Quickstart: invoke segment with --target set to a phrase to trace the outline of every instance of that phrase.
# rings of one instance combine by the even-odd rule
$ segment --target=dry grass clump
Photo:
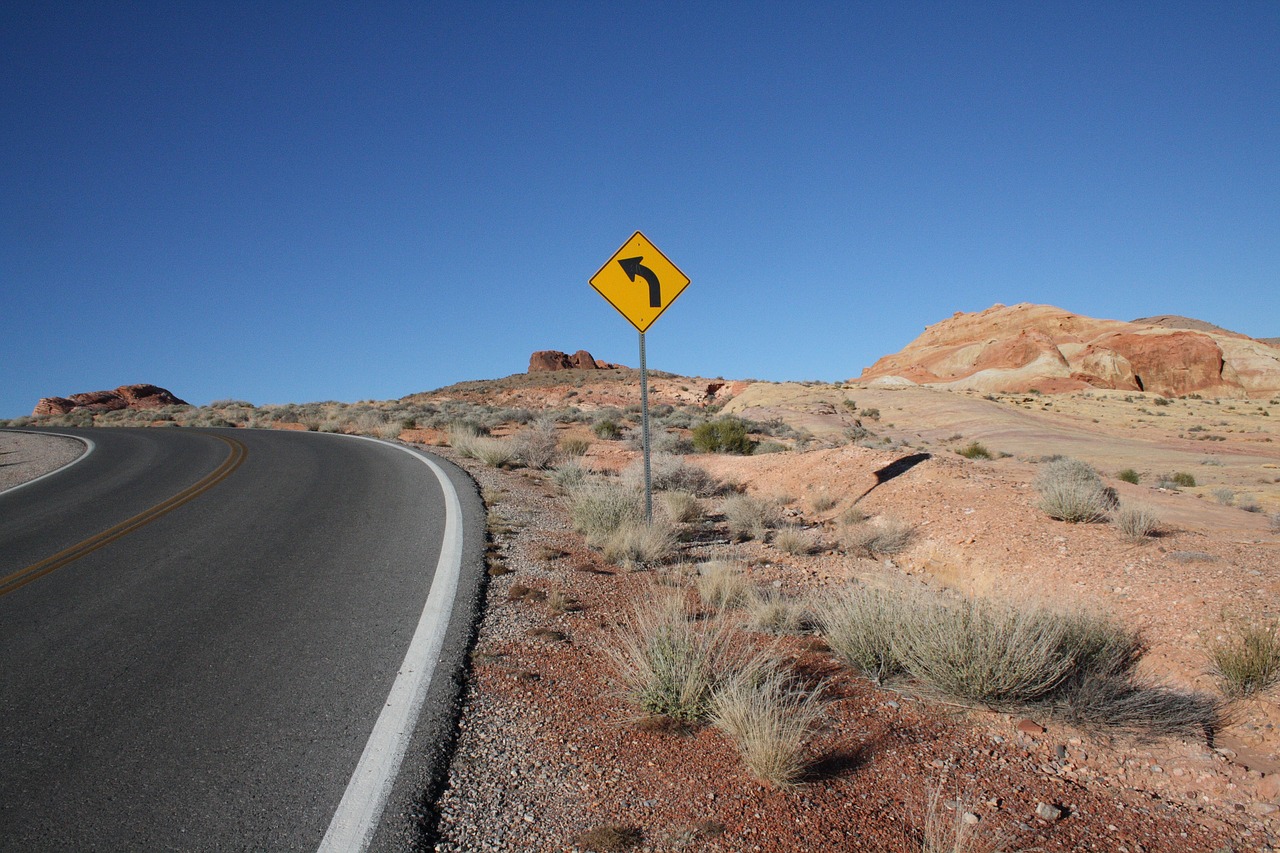
[[[1235,492],[1229,488],[1222,487],[1214,490],[1212,494],[1217,502],[1225,506],[1233,506],[1236,496]]]
[[[525,467],[540,470],[548,469],[556,459],[559,452],[560,441],[553,420],[542,419],[529,424],[518,432],[511,441],[515,456]]]
[[[790,634],[797,633],[805,629],[812,620],[808,609],[803,602],[798,601],[772,588],[753,588],[748,591],[743,600],[747,627],[754,631],[772,634]]]
[[[1135,542],[1140,542],[1149,537],[1155,536],[1159,531],[1161,523],[1159,516],[1153,508],[1145,505],[1124,505],[1113,514],[1112,522],[1126,539]]]
[[[1239,624],[1233,627],[1229,634],[1209,648],[1213,671],[1225,695],[1232,698],[1249,697],[1268,689],[1280,680],[1280,627],[1274,621],[1264,624]]]
[[[926,796],[923,825],[921,829],[920,853],[1005,853],[1011,840],[1002,835],[992,833],[977,823],[970,823],[965,820],[965,814],[970,811],[970,804],[964,799],[956,796],[950,805],[944,798],[940,785],[930,785]]]
[[[1112,501],[1097,472],[1090,466],[1078,460],[1062,457],[1047,462],[1035,482],[1035,487],[1040,494],[1039,508],[1052,518],[1072,523],[1086,523],[1100,521],[1106,517]]]
[[[724,500],[722,510],[726,520],[730,536],[734,539],[740,541],[752,539],[762,540],[766,538],[769,530],[777,525],[781,517],[776,504],[747,494],[734,494]]]
[[[970,442],[969,444],[955,451],[957,454],[969,459],[984,459],[988,460],[992,458],[992,454],[989,449],[979,442],[975,440]]]
[[[1238,508],[1246,512],[1254,513],[1258,513],[1262,512],[1262,507],[1252,495],[1247,495],[1239,499]]]
[[[838,522],[841,527],[851,527],[867,521],[870,517],[862,508],[855,505],[848,508],[839,515]]]
[[[663,518],[655,518],[652,523],[646,523],[643,519],[624,522],[599,544],[606,560],[623,565],[662,563],[672,559],[678,547],[678,534],[673,522]]]
[[[617,853],[635,848],[642,842],[643,837],[639,828],[627,825],[605,824],[590,828],[576,835],[572,840],[575,846],[597,853]]]
[[[814,532],[794,527],[786,527],[777,531],[773,540],[774,546],[787,553],[796,556],[810,555],[821,549],[822,544],[820,539]]]
[[[511,442],[503,439],[482,436],[471,439],[470,450],[471,455],[486,466],[494,468],[513,467],[520,459],[520,449]]]
[[[1139,681],[1133,671],[1146,648],[1139,634],[1103,617],[1080,613],[1064,613],[984,599],[955,600],[922,591],[854,589],[829,603],[818,613],[826,641],[839,658],[878,682],[902,673],[929,690],[963,701],[1004,709],[1033,708],[1083,726],[1102,726],[1149,734],[1177,734],[1210,731],[1220,723],[1219,701],[1208,695],[1182,692]]]
[[[590,440],[581,436],[573,435],[568,435],[561,438],[558,445],[559,453],[562,458],[570,459],[579,458],[585,455],[591,446]]]
[[[895,648],[895,638],[908,615],[914,612],[916,605],[911,594],[904,591],[889,591],[860,586],[847,589],[824,602],[817,610],[817,619],[822,628],[824,637],[835,655],[843,662],[878,684],[882,684],[904,672],[904,668]]]
[[[798,781],[808,766],[804,755],[809,736],[821,717],[823,708],[821,693],[805,690],[795,683],[774,661],[741,668],[714,692],[710,717],[711,722],[734,739],[743,761],[756,777],[777,787],[789,786]]]
[[[810,499],[810,505],[814,512],[823,513],[828,511],[835,507],[839,502],[839,497],[832,495],[825,491],[814,494]]]
[[[875,521],[846,526],[841,535],[841,543],[845,551],[856,552],[864,552],[869,555],[894,555],[907,549],[914,540],[916,532],[915,526],[894,518],[882,518]]]
[[[571,460],[560,465],[555,469],[551,476],[554,483],[563,490],[570,491],[583,485],[589,477],[589,472],[576,460]]]
[[[583,609],[577,598],[561,590],[554,590],[548,594],[546,602],[549,609],[553,612],[562,614],[578,612]]]
[[[650,461],[650,479],[654,491],[684,491],[699,496],[711,496],[717,494],[723,487],[721,483],[704,469],[677,456],[664,454],[654,454]],[[638,460],[627,467],[622,474],[623,482],[642,490],[644,483],[643,460]]]
[[[644,496],[635,490],[606,481],[587,480],[577,487],[569,490],[568,499],[571,525],[585,536],[589,544],[599,548],[622,527],[645,523]]]
[[[1068,643],[1068,621],[1049,611],[1038,609],[1019,609],[988,600],[976,599],[955,604],[939,601],[929,602],[903,624],[893,646],[909,674],[932,688],[946,694],[986,705],[1021,705],[1040,701],[1066,679],[1076,662]]]
[[[735,564],[723,561],[712,561],[698,565],[698,573],[695,584],[700,598],[704,605],[719,611],[740,605],[746,598],[750,585],[740,567]]]
[[[702,519],[704,509],[701,502],[694,493],[683,491],[664,491],[657,495],[660,507],[673,522],[680,523],[690,523]]]
[[[686,612],[682,593],[671,593],[639,604],[622,630],[615,634],[605,648],[627,697],[646,714],[691,722],[705,718],[710,711],[714,687],[728,667],[730,635],[723,623],[691,621]]]

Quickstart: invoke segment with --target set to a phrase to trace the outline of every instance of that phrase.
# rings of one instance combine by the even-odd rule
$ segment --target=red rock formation
[[[33,411],[33,416],[64,414],[80,411],[102,412],[124,409],[153,410],[172,405],[190,405],[165,389],[149,384],[123,385],[113,391],[99,391],[74,394],[67,398],[59,397],[41,398]]]
[[[582,349],[571,355],[553,350],[534,352],[530,358],[528,373],[574,369],[613,369],[622,366],[595,359],[590,353]]]
[[[1010,306],[999,305],[975,314],[960,313],[926,328],[924,333],[900,352],[880,359],[857,380],[896,384],[927,384],[984,391],[1024,392],[1034,388],[1046,393],[1096,388],[1152,392],[1171,396],[1199,393],[1220,396],[1264,396],[1280,391],[1280,352],[1265,343],[1197,321],[1165,315],[1143,323],[1087,318],[1056,307],[1025,304]]]

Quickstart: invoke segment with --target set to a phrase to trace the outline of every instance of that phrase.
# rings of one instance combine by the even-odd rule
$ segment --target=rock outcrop
[[[33,416],[67,414],[79,411],[101,412],[124,409],[153,410],[172,405],[190,405],[163,388],[148,384],[123,385],[114,390],[79,393],[66,397],[41,398],[33,411]]]
[[[580,350],[571,355],[558,351],[535,351],[530,358],[528,373],[574,369],[614,369],[622,366],[597,360],[588,351]]]
[[[1094,388],[1152,392],[1174,397],[1193,393],[1230,397],[1269,396],[1280,390],[1280,348],[1197,320],[1167,315],[1130,322],[1089,318],[1054,307],[1024,303],[1012,306],[997,305],[978,313],[957,312],[952,318],[933,325],[900,352],[880,359],[855,381],[883,384],[922,384],[990,392],[1024,392],[1034,389],[1048,393]]]

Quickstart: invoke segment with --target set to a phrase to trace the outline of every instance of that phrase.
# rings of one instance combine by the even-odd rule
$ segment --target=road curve
[[[431,470],[398,447],[330,435],[246,430],[90,430],[97,451],[65,471],[0,498],[0,578],[9,578],[115,528],[124,533],[18,586],[0,588],[0,849],[317,850],[383,707],[421,614],[441,547],[443,492]],[[455,678],[437,677],[377,835],[375,849],[399,848],[413,829],[406,815],[436,770],[429,759],[441,753]],[[459,486],[468,532],[460,603],[466,615],[450,627],[440,666],[446,675],[461,661],[479,583],[482,544],[475,535],[483,510],[466,476],[451,468],[450,479]]]

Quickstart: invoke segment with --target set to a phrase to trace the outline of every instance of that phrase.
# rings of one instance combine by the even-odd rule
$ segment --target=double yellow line
[[[83,541],[28,567],[16,571],[0,580],[0,593],[1,597],[115,541],[187,503],[231,475],[242,463],[247,455],[247,448],[239,440],[216,434],[212,436],[228,445],[229,453],[226,459],[213,471],[191,486],[161,503]]]

